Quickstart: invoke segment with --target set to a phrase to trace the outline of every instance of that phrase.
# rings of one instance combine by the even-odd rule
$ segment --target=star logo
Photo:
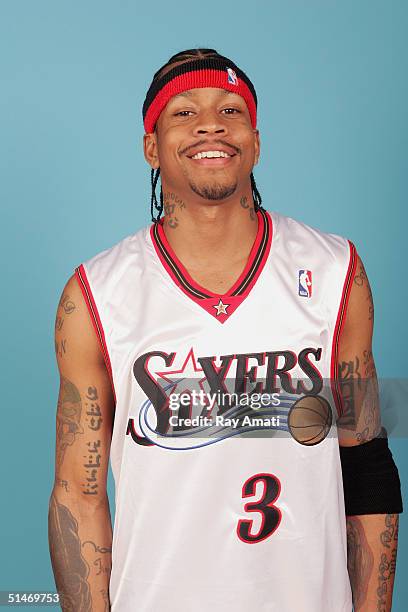
[[[227,308],[231,305],[229,304],[224,304],[221,299],[220,299],[218,304],[213,306],[217,311],[216,316],[219,316],[220,314],[224,314],[228,315]]]
[[[193,381],[199,383],[201,378],[197,378],[197,373],[203,373],[203,369],[198,366],[196,358],[194,354],[193,348],[191,348],[187,355],[181,368],[172,370],[168,369],[164,371],[155,371],[155,374],[161,378],[166,382],[171,384],[168,388],[172,387],[169,393],[183,393],[179,388],[176,392],[176,387],[182,384],[184,380],[187,380],[191,387]]]

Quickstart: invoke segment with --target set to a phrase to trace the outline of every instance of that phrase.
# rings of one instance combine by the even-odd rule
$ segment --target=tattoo
[[[86,412],[87,417],[91,415],[88,425],[91,430],[96,431],[100,429],[102,423],[102,419],[100,407],[96,400],[98,399],[97,391],[95,387],[90,386],[87,393],[86,398],[91,401],[87,402],[85,400],[85,407],[91,406]],[[88,418],[85,419],[88,421]]]
[[[104,610],[103,612],[109,612],[111,608],[110,607],[110,602],[108,592],[105,590],[103,589],[100,591],[105,605]]]
[[[74,302],[70,299],[69,295],[64,293],[61,298],[58,305],[58,309],[63,309],[64,313],[67,315],[71,314],[75,310],[75,306]],[[64,322],[64,318],[57,312],[55,324],[55,331],[61,331]]]
[[[361,287],[365,286],[367,289],[367,301],[369,302],[368,307],[369,312],[368,317],[369,320],[373,320],[374,316],[374,309],[372,293],[370,285],[363,265],[360,262],[359,269],[354,278],[354,283]]]
[[[99,451],[101,444],[100,438],[91,442],[87,442],[88,449],[88,454],[84,456],[85,460],[84,466],[86,469],[86,476],[83,493],[86,495],[98,495],[98,473],[100,466],[100,462],[101,456],[98,451]],[[89,386],[87,391],[85,404],[86,412],[86,421],[90,430],[95,432],[100,429],[102,422],[101,410],[98,401],[98,393],[95,386]]]
[[[60,486],[65,489],[66,492],[68,492],[68,482],[69,481],[58,478],[56,478],[56,484]]]
[[[249,209],[250,216],[251,220],[256,220],[257,217],[256,216],[255,210],[253,206],[251,208],[248,202],[248,198],[246,196],[242,196],[244,197],[241,197],[240,202],[241,207],[245,209]]]
[[[379,402],[378,384],[372,352],[365,350],[363,354],[364,379],[361,375],[360,368],[360,361],[358,357],[348,362],[338,363],[338,376],[340,389],[344,407],[344,411],[338,421],[338,427],[355,432],[355,437],[358,443],[363,443],[377,436],[381,430],[381,416]]]
[[[87,581],[89,574],[89,567],[81,552],[81,544],[78,533],[78,522],[67,507],[57,501],[53,494],[50,499],[48,520],[50,552],[55,581],[61,604],[63,610],[69,612],[79,611],[84,612],[92,612],[92,599],[89,585]]]
[[[362,395],[361,407],[357,415],[360,427],[364,427],[362,431],[356,433],[357,442],[362,443],[370,440],[379,435],[381,429],[381,418],[379,402],[378,382],[376,376],[375,376],[364,379],[364,387]]]
[[[386,530],[380,534],[380,539],[382,544],[387,548],[391,548],[393,542],[397,541],[398,537],[398,515],[392,514],[387,514],[385,517],[385,522]]]
[[[66,354],[66,339],[64,339],[60,341],[55,341],[55,351],[57,356],[62,357]]]
[[[385,517],[385,523],[386,529],[380,535],[380,540],[383,545],[389,552],[385,551],[381,553],[381,559],[378,569],[379,573],[378,577],[377,600],[377,612],[387,612],[390,608],[390,604],[389,597],[391,597],[395,573],[397,553],[398,529],[399,522],[398,515],[394,514],[387,514]]]
[[[107,565],[108,566],[102,564],[102,558],[98,558],[94,561],[94,565],[98,568],[98,570],[95,575],[106,574],[110,574],[111,570],[111,564]]]
[[[101,455],[97,452],[101,444],[100,440],[98,440],[94,442],[87,442],[87,446],[89,447],[88,455],[83,457],[87,460],[84,464],[87,474],[86,481],[83,492],[86,495],[98,495],[98,484],[97,480],[98,470],[100,467],[100,463]]]
[[[364,373],[366,377],[371,377],[376,376],[376,372],[372,351],[370,350],[364,350],[363,353],[364,360],[363,364],[365,367],[365,369]]]
[[[365,534],[363,525],[358,517],[347,517],[347,563],[353,597],[354,609],[358,609],[366,599],[369,581],[373,566],[373,554],[368,544]]]
[[[96,573],[96,575],[103,573],[109,574],[111,571],[111,563],[108,563],[108,565],[104,565],[101,556],[94,561],[94,565],[97,566],[98,570]],[[99,547],[93,542],[89,540],[84,542],[82,546],[89,544],[93,546],[95,552],[104,553],[112,553],[112,547]]]
[[[93,541],[88,540],[83,543],[82,546],[85,546],[86,544],[90,544],[94,547],[94,551],[96,552],[105,553],[109,552],[110,553],[112,552],[112,548],[110,547],[100,547],[96,545]]]
[[[167,226],[173,229],[177,228],[179,224],[179,218],[175,215],[176,207],[181,211],[186,208],[184,201],[180,198],[173,192],[166,192],[163,196],[163,207],[166,217],[165,221]]]
[[[66,448],[75,442],[75,436],[83,433],[83,429],[80,424],[81,416],[81,399],[80,394],[76,386],[66,378],[61,377],[61,387],[58,400],[57,419],[57,450],[56,457],[57,469],[61,468],[64,458]]]
[[[355,359],[347,362],[344,361],[338,364],[338,378],[342,401],[343,401],[343,413],[341,417],[341,425],[342,427],[350,430],[355,429],[357,424],[355,407],[356,403],[356,393],[361,387],[360,361],[357,355]]]
[[[355,275],[354,279],[354,283],[358,285],[359,286],[363,286],[367,278],[365,271],[365,270],[362,264],[361,265],[360,263],[359,270]]]
[[[68,294],[64,294],[61,299],[59,305],[59,306],[63,308],[64,312],[68,315],[72,313],[75,309],[75,305],[73,301],[70,298]]]

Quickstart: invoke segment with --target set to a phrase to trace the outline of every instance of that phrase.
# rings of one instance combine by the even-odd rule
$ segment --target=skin
[[[164,202],[164,230],[171,247],[196,281],[212,291],[223,293],[230,288],[244,267],[256,236],[258,222],[254,210],[250,174],[260,155],[260,142],[258,130],[252,128],[248,109],[242,96],[217,88],[196,88],[173,97],[162,112],[158,120],[155,133],[144,135],[144,152],[146,160],[153,169],[160,168]],[[225,164],[208,160],[203,164],[188,157],[198,150],[218,150],[223,147],[235,155]]]
[[[106,482],[114,413],[114,398],[109,377],[92,323],[77,280],[72,276],[65,285],[57,309],[55,325],[56,358],[60,375],[60,385],[56,417],[55,472],[54,484],[49,502],[48,524],[49,548],[56,586],[64,612],[105,612],[110,609],[109,598],[109,582],[111,567],[112,528]],[[58,350],[64,343],[65,351]]]
[[[381,430],[381,419],[377,377],[372,348],[374,313],[372,293],[363,263],[358,257],[347,309],[345,324],[340,338],[338,368],[340,387],[345,413],[337,422],[339,445],[349,447],[366,443],[379,435]],[[393,587],[396,565],[398,538],[398,514],[373,514],[369,515],[347,516],[348,569],[352,589],[355,612],[387,612],[391,611]]]

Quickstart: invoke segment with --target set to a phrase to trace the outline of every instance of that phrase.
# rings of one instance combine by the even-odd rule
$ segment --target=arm
[[[112,527],[106,485],[109,453],[114,413],[114,400],[110,380],[89,314],[76,278],[72,276],[65,286],[58,306],[55,324],[55,348],[60,377],[60,383],[56,421],[55,479],[49,503],[48,526],[50,555],[57,589],[59,593],[63,611],[104,612],[110,609],[108,592],[111,566]]]
[[[337,425],[340,446],[348,448],[364,444],[382,435],[379,401],[377,376],[372,351],[372,342],[374,311],[370,285],[360,258],[357,258],[357,265],[351,289],[346,318],[339,345],[339,380],[344,412]],[[390,612],[392,603],[392,595],[396,563],[398,535],[398,514],[390,513],[372,514],[347,516],[348,569],[353,594],[354,612]],[[383,476],[378,473],[378,480]]]

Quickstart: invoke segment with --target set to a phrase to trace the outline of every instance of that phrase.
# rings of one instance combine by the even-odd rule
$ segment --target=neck
[[[206,200],[193,193],[188,198],[171,189],[163,181],[163,192],[164,208],[163,225],[166,237],[174,252],[187,269],[193,270],[208,267],[227,268],[231,265],[246,261],[256,237],[258,226],[258,221],[254,206],[253,196],[250,187],[223,200],[219,201]]]

